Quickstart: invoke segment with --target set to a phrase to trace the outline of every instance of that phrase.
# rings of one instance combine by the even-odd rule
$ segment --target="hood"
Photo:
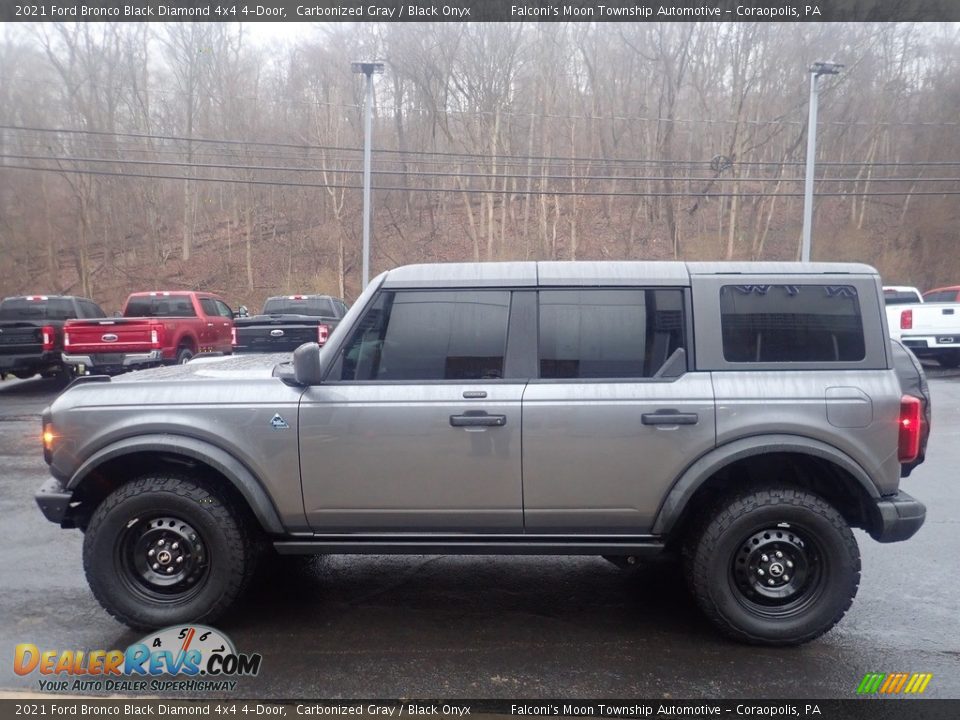
[[[291,353],[266,353],[242,355],[198,357],[183,365],[164,366],[126,373],[113,378],[112,383],[124,383],[149,381],[232,380],[260,380],[272,378],[275,365],[291,361]]]

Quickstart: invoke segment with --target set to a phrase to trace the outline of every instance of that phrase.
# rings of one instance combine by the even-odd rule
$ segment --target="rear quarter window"
[[[723,356],[726,361],[767,363],[788,362],[855,362],[865,359],[864,333],[857,289],[849,285],[727,285],[720,288],[720,304]]]

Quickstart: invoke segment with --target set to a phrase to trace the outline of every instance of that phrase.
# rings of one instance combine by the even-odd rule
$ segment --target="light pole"
[[[803,230],[801,252],[801,261],[810,262],[813,213],[813,193],[818,103],[818,78],[822,75],[837,75],[844,66],[841,64],[829,62],[814,62],[808,70],[811,76],[810,85],[810,91],[805,183],[804,194]]]
[[[370,250],[371,178],[372,111],[373,99],[373,74],[382,74],[384,70],[384,62],[352,62],[351,67],[353,73],[366,75],[366,97],[365,110],[363,192],[363,254],[362,277],[362,289],[366,289],[369,282]]]

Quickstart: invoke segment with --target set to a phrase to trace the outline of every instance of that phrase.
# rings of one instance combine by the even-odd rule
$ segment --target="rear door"
[[[523,399],[523,471],[525,528],[528,532],[575,533],[642,533],[649,531],[664,495],[686,466],[715,445],[715,409],[710,375],[688,370],[691,330],[686,289],[662,288],[560,288],[539,291],[538,379],[530,382]]]
[[[511,310],[511,291],[500,290],[381,291],[355,327],[325,384],[307,389],[301,399],[299,428],[303,493],[307,519],[317,532],[435,531],[516,532],[522,530],[521,447],[521,399],[527,378],[508,348],[520,348],[524,340],[511,330],[508,344]]]

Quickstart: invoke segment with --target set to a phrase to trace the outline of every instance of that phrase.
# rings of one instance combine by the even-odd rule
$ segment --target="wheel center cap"
[[[782,564],[775,562],[770,565],[769,570],[770,575],[774,577],[778,577],[782,576],[784,572],[784,568]]]
[[[158,562],[165,565],[170,563],[172,556],[170,552],[166,550],[161,550],[157,555]]]

